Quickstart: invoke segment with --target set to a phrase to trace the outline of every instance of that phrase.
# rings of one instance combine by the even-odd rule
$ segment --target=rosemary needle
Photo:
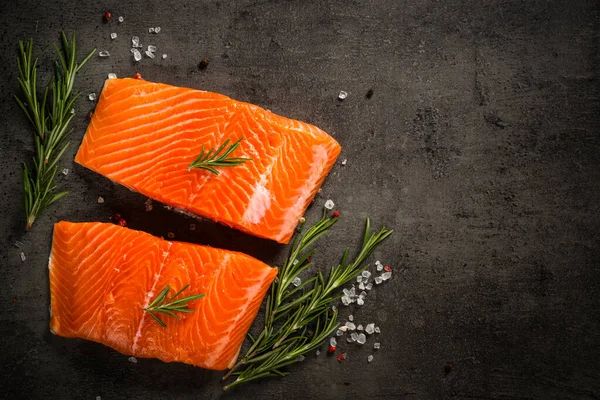
[[[238,148],[243,137],[240,137],[236,142],[227,147],[230,141],[229,137],[221,146],[220,145],[217,149],[213,148],[207,151],[204,150],[204,143],[202,146],[200,154],[197,157],[188,167],[188,171],[193,168],[204,169],[216,175],[219,175],[219,171],[214,167],[231,167],[236,166],[251,160],[250,158],[233,157],[229,157],[230,154]]]
[[[61,31],[62,48],[54,45],[58,55],[58,59],[55,63],[55,71],[54,76],[44,90],[42,95],[38,97],[37,78],[37,59],[33,59],[33,42],[30,38],[27,42],[19,41],[18,69],[19,73],[18,81],[23,93],[23,99],[15,96],[16,101],[34,127],[36,155],[33,159],[33,166],[31,170],[25,162],[23,172],[25,197],[26,229],[30,229],[37,217],[50,205],[65,196],[68,192],[55,193],[56,186],[55,177],[58,171],[58,162],[70,143],[64,141],[71,132],[67,128],[74,115],[74,103],[79,94],[73,94],[73,87],[76,74],[94,53],[95,49],[90,52],[80,63],[76,63],[76,36],[74,31],[70,42],[65,33]]]
[[[178,296],[191,285],[187,284],[180,290],[171,297],[167,299],[170,291],[170,286],[168,285],[164,288],[148,306],[142,309],[150,314],[152,318],[162,326],[166,328],[167,326],[157,315],[156,313],[160,313],[175,317],[178,321],[180,319],[174,312],[183,312],[190,313],[196,311],[188,308],[188,303],[194,300],[204,297],[204,294],[198,294],[174,300]]]
[[[310,258],[314,251],[309,248],[339,219],[335,216],[327,217],[325,210],[321,220],[294,239],[290,255],[279,271],[278,280],[272,284],[270,295],[267,299],[264,328],[256,338],[251,338],[252,344],[246,353],[223,379],[233,375],[237,378],[231,383],[224,387],[225,390],[258,379],[268,377],[285,376],[290,373],[281,370],[286,366],[298,362],[304,355],[320,346],[338,327],[337,310],[330,314],[330,304],[340,297],[338,292],[341,287],[352,280],[368,267],[364,263],[378,245],[391,235],[394,231],[383,228],[376,232],[371,232],[369,219],[367,219],[363,242],[354,260],[349,261],[349,249],[345,250],[339,264],[331,268],[327,277],[319,270],[310,278],[297,287],[292,286],[294,279],[311,265]]]

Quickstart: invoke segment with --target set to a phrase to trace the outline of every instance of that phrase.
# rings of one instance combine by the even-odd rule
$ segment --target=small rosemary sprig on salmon
[[[173,317],[180,321],[179,317],[174,312],[179,312],[190,313],[196,311],[188,308],[188,303],[195,300],[202,298],[205,294],[198,294],[174,300],[178,296],[191,285],[187,284],[180,290],[171,297],[169,299],[168,297],[170,290],[170,285],[166,286],[147,307],[143,308],[144,311],[148,312],[155,321],[159,323],[162,327],[166,328],[167,326],[158,316],[156,313],[162,313]]]
[[[247,352],[224,377],[236,376],[235,380],[224,388],[225,390],[260,378],[289,375],[282,368],[299,361],[301,357],[317,348],[338,328],[337,310],[330,312],[331,303],[341,297],[338,291],[368,267],[364,263],[378,245],[391,235],[394,231],[383,228],[374,233],[370,233],[370,222],[367,218],[363,242],[359,252],[353,260],[349,262],[349,248],[345,250],[339,264],[331,268],[327,277],[318,269],[314,276],[296,287],[292,284],[299,274],[311,266],[311,257],[314,251],[309,249],[338,220],[338,216],[327,217],[325,211],[320,221],[295,238],[289,257],[279,271],[278,279],[272,284],[271,291],[266,303],[265,321],[263,331],[254,339],[250,336],[253,343]]]
[[[218,176],[221,173],[214,167],[233,167],[252,160],[248,158],[236,157],[229,157],[233,151],[234,151],[238,148],[243,137],[240,137],[236,142],[227,147],[230,141],[229,137],[221,146],[220,145],[217,149],[213,148],[207,151],[204,150],[204,144],[202,144],[201,151],[197,157],[188,167],[188,171],[193,168],[204,169]]]
[[[64,141],[71,132],[67,128],[74,115],[74,103],[79,94],[73,94],[73,87],[76,74],[94,53],[95,49],[90,52],[80,63],[76,63],[76,34],[72,34],[71,42],[61,31],[62,50],[55,44],[54,46],[58,54],[58,59],[55,63],[55,71],[54,76],[44,90],[42,95],[38,99],[37,76],[37,59],[33,59],[33,42],[30,38],[28,42],[19,41],[19,51],[18,62],[19,76],[18,81],[23,93],[23,99],[15,96],[17,102],[35,129],[35,145],[36,153],[33,159],[33,168],[30,170],[25,162],[23,173],[24,181],[26,224],[26,230],[30,229],[37,217],[49,206],[67,194],[66,192],[55,193],[56,186],[55,177],[58,171],[58,162],[70,143]]]

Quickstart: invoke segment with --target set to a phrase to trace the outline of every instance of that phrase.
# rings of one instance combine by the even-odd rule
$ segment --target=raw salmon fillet
[[[340,153],[341,147],[332,137],[315,126],[276,115],[255,105],[240,102],[219,94],[133,79],[108,79],[105,85],[75,161],[88,168],[149,197],[190,213],[208,218],[257,236],[288,243],[299,220]],[[242,137],[241,146],[230,156],[251,158],[253,160],[235,167],[219,168],[220,176],[201,169],[186,169],[203,149],[216,148],[229,138],[232,143]]]
[[[106,223],[81,223],[59,222],[54,227],[52,251],[49,264],[51,303],[51,331],[57,335],[82,338],[107,345],[124,354],[144,358],[157,358],[167,362],[176,361],[216,370],[223,370],[234,364],[245,336],[258,311],[264,295],[277,274],[277,270],[245,254],[185,243],[167,241],[145,233]],[[168,326],[164,329],[142,308],[146,307],[167,284],[171,286],[171,296],[187,284],[191,286],[177,298],[205,293],[203,298],[192,301],[188,306],[194,313],[177,313],[181,321],[167,315],[157,314]]]

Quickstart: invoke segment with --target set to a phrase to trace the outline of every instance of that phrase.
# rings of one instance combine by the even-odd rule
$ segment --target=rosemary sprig
[[[203,143],[199,156],[188,166],[188,171],[194,168],[204,169],[218,176],[221,173],[214,167],[231,167],[236,166],[251,160],[250,158],[234,157],[227,157],[238,148],[243,137],[240,137],[236,142],[227,147],[230,141],[229,137],[221,146],[220,145],[217,149],[213,148],[205,152]]]
[[[251,338],[253,343],[245,355],[222,379],[226,379],[232,375],[236,376],[235,380],[224,388],[224,390],[261,378],[276,376],[287,376],[289,372],[281,371],[283,367],[298,362],[300,357],[320,346],[338,327],[337,310],[330,314],[329,307],[332,302],[342,296],[337,291],[368,267],[363,264],[379,244],[391,235],[394,231],[383,228],[371,234],[369,218],[367,219],[363,242],[358,254],[353,260],[349,261],[349,248],[345,250],[339,264],[331,268],[327,277],[318,269],[315,275],[297,287],[291,286],[294,279],[311,265],[310,258],[315,250],[308,249],[339,219],[336,217],[328,218],[325,211],[320,221],[295,238],[289,257],[279,271],[278,279],[273,283],[266,304],[265,321],[264,328],[256,339]]]
[[[37,59],[33,59],[33,42],[30,38],[27,42],[19,41],[19,51],[18,62],[19,76],[18,81],[23,93],[23,100],[15,96],[16,101],[34,127],[36,154],[33,160],[33,168],[30,170],[25,162],[23,171],[25,196],[26,230],[30,229],[36,218],[50,205],[65,196],[67,192],[54,193],[56,188],[55,177],[58,171],[58,161],[68,146],[69,142],[63,143],[71,131],[66,129],[74,114],[74,103],[79,94],[73,94],[73,87],[76,74],[94,53],[95,49],[90,52],[80,63],[76,63],[76,36],[73,31],[71,42],[61,30],[62,50],[55,44],[54,46],[58,54],[58,59],[55,63],[55,71],[54,76],[44,90],[40,100],[37,91]]]
[[[178,296],[191,285],[187,284],[180,290],[171,297],[167,299],[170,291],[170,287],[168,284],[147,307],[143,308],[143,310],[148,312],[156,322],[166,329],[167,325],[154,313],[160,313],[175,317],[179,322],[179,318],[174,312],[181,312],[190,313],[196,311],[188,308],[188,303],[197,299],[204,297],[204,294],[198,294],[174,300]]]

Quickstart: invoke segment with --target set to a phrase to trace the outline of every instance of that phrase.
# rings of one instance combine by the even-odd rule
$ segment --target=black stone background
[[[240,250],[273,264],[281,262],[288,248],[203,221],[194,232],[187,230],[191,220],[156,205],[151,213],[144,210],[145,198],[72,163],[94,104],[85,98],[91,92],[99,92],[109,71],[125,77],[139,72],[149,80],[219,92],[316,125],[331,133],[343,146],[342,154],[306,217],[315,221],[326,198],[334,199],[344,218],[318,246],[317,263],[330,266],[347,246],[357,246],[365,217],[397,231],[375,256],[395,269],[393,280],[371,292],[364,307],[342,308],[342,321],[352,312],[359,323],[379,323],[382,347],[371,364],[365,362],[374,338],[365,347],[339,345],[350,357],[344,364],[322,355],[290,368],[291,376],[242,387],[222,398],[243,399],[591,399],[600,397],[599,224],[600,182],[599,91],[598,87],[600,3],[594,0],[556,0],[248,1],[2,1],[0,6],[0,171],[1,183],[0,398],[86,399],[204,399],[221,397],[220,373],[149,359],[130,364],[124,356],[98,344],[53,336],[48,329],[49,296],[47,266],[52,226],[55,221],[107,221],[113,212],[123,212],[131,227],[159,235],[175,232],[177,239]],[[17,91],[16,40],[33,37],[43,78],[51,70],[52,44],[61,28],[78,31],[80,55],[94,47],[112,52],[109,59],[92,58],[75,83],[84,95],[77,103],[70,148],[60,165],[71,171],[57,182],[71,193],[42,216],[28,234],[23,231],[21,163],[32,158],[32,130],[11,97]],[[153,44],[169,58],[131,62],[130,36],[139,35],[144,45]],[[209,68],[200,72],[196,66],[202,57],[210,58]],[[106,9],[116,17],[106,25],[101,20]],[[160,35],[148,35],[149,26],[162,26]],[[350,94],[344,102],[335,100],[340,89]],[[108,37],[113,30],[120,36],[114,42]],[[372,87],[373,98],[364,98]]]

